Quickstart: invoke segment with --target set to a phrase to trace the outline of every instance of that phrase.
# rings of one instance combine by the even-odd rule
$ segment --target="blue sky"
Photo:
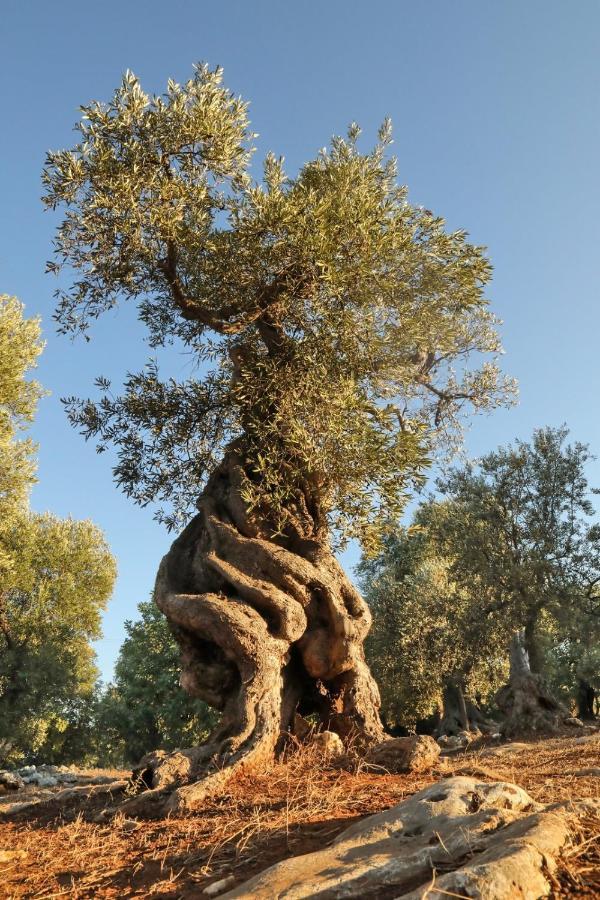
[[[473,421],[466,449],[475,455],[516,437],[527,438],[535,426],[569,423],[573,436],[600,451],[598,336],[600,245],[600,3],[584,0],[574,3],[552,0],[452,0],[370,0],[222,1],[218,3],[141,0],[89,4],[67,0],[4,0],[0,41],[2,133],[0,179],[0,291],[20,296],[30,314],[41,313],[47,344],[38,375],[53,395],[42,402],[33,435],[39,442],[39,482],[32,495],[33,508],[93,520],[104,529],[119,563],[119,582],[106,617],[98,654],[104,676],[109,677],[123,634],[123,619],[135,618],[137,602],[147,599],[160,558],[171,539],[152,519],[152,510],[135,508],[112,483],[109,454],[99,456],[68,425],[60,403],[62,395],[90,393],[93,377],[103,372],[117,382],[126,370],[142,365],[148,354],[132,310],[123,309],[101,320],[89,345],[59,337],[52,331],[53,279],[43,274],[56,220],[40,205],[40,174],[46,150],[72,146],[78,106],[93,99],[108,99],[126,68],[133,69],[149,92],[162,92],[168,77],[184,81],[196,60],[224,66],[226,85],[249,100],[260,155],[270,149],[285,156],[290,173],[355,119],[362,126],[367,143],[387,114],[392,118],[401,180],[409,186],[412,201],[432,209],[488,247],[496,273],[489,294],[494,309],[504,320],[505,368],[521,382],[520,406]],[[170,360],[174,372],[188,373],[186,361]],[[350,568],[358,557],[354,548],[344,558]],[[600,466],[595,464],[591,475],[600,484]]]

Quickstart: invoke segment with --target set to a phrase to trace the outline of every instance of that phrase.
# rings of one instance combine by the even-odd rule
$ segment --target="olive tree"
[[[90,641],[100,636],[100,617],[111,593],[116,567],[102,533],[89,521],[62,520],[48,513],[40,515],[29,510],[27,495],[36,473],[35,444],[23,434],[33,419],[43,388],[29,376],[42,349],[39,319],[24,317],[23,305],[15,298],[4,295],[0,297],[0,763],[31,756],[43,746],[51,732],[57,734],[67,729],[72,706],[91,693],[97,673]]]
[[[568,442],[567,427],[536,429],[530,442],[519,441],[483,456],[478,462],[453,471],[438,482],[447,502],[436,506],[429,526],[444,553],[452,560],[451,573],[458,583],[481,592],[481,620],[500,615],[513,632],[510,650],[511,673],[508,685],[497,693],[496,701],[506,716],[504,728],[507,733],[553,729],[570,713],[550,692],[545,674],[541,639],[546,631],[557,631],[562,621],[565,639],[592,615],[600,613],[600,528],[596,519],[586,469],[591,456],[587,445]]]
[[[24,318],[22,305],[17,298],[0,294],[0,535],[26,507],[28,491],[35,479],[35,444],[23,434],[33,419],[39,398],[44,394],[43,389],[30,375],[43,348],[40,336],[40,324],[38,318]],[[0,539],[0,572],[10,566],[10,560],[3,549]]]
[[[76,146],[49,155],[44,174],[47,206],[64,209],[51,269],[68,268],[74,278],[58,296],[57,318],[61,331],[77,333],[120,301],[134,301],[154,347],[175,342],[198,359],[197,375],[183,382],[161,379],[156,363],[129,375],[119,395],[102,379],[96,400],[69,399],[70,419],[87,435],[117,446],[116,480],[138,503],[158,503],[160,517],[172,527],[196,512],[161,563],[155,587],[155,602],[167,617],[182,650],[182,686],[222,712],[220,727],[206,744],[157,763],[148,778],[158,792],[176,788],[167,803],[172,810],[198,803],[238,766],[255,767],[271,757],[297,711],[316,713],[327,727],[371,741],[381,738],[378,690],[364,661],[363,642],[371,624],[368,608],[339,565],[329,537],[356,538],[372,548],[387,521],[397,518],[409,490],[428,465],[435,435],[456,436],[459,419],[470,406],[485,410],[506,401],[514,386],[500,375],[494,359],[500,348],[495,321],[483,295],[491,270],[483,251],[428,210],[410,204],[387,154],[391,127],[385,122],[372,152],[360,152],[356,125],[290,177],[280,158],[267,154],[261,180],[250,176],[252,140],[245,103],[223,87],[221,71],[199,66],[186,84],[169,83],[164,96],[148,96],[130,72],[109,102],[84,106]],[[483,353],[482,365],[469,361]]]
[[[428,502],[420,507],[410,528],[401,527],[384,541],[381,551],[372,558],[363,558],[358,569],[361,587],[373,615],[374,623],[366,642],[366,655],[379,684],[385,721],[413,729],[421,719],[421,726],[447,735],[472,727],[485,726],[486,720],[479,707],[481,701],[489,700],[506,675],[506,655],[504,651],[507,635],[503,616],[482,616],[483,598],[477,585],[458,584],[453,576],[451,559],[440,554],[437,544],[428,533],[427,520],[433,517],[437,504]]]

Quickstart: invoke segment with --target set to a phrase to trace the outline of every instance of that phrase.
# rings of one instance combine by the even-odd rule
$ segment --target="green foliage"
[[[362,588],[373,614],[374,622],[365,646],[367,658],[381,691],[383,716],[388,723],[414,727],[417,721],[427,717],[441,707],[444,682],[447,678],[459,676],[469,696],[488,698],[506,677],[506,657],[504,652],[502,622],[497,619],[480,620],[479,595],[454,584],[449,560],[441,556],[424,527],[407,529],[399,528],[394,536],[387,538],[380,554],[373,559],[363,559],[359,567]]]
[[[10,562],[3,552],[1,534],[16,514],[24,508],[29,488],[34,480],[35,466],[34,454],[36,446],[27,438],[19,440],[19,434],[32,422],[38,400],[44,392],[36,381],[26,379],[29,371],[35,367],[37,358],[43,347],[40,337],[39,319],[24,319],[23,306],[16,298],[0,294],[0,573]]]
[[[166,619],[153,602],[143,602],[138,606],[142,617],[136,622],[126,621],[127,637],[122,645],[116,666],[114,683],[107,688],[96,711],[96,726],[100,743],[97,753],[99,757],[109,761],[137,762],[146,752],[158,749],[171,749],[199,744],[216,723],[216,715],[201,701],[190,698],[179,685],[180,664],[178,647],[169,630]]]
[[[582,683],[588,685],[600,694],[600,611],[597,607],[592,609],[580,608],[571,605],[564,610],[560,610],[558,622],[553,616],[551,622],[552,628],[541,632],[541,647],[544,663],[544,671],[549,682],[566,703],[573,702],[578,703]]]
[[[34,444],[28,439],[19,439],[20,433],[32,422],[39,397],[44,393],[38,383],[26,378],[42,349],[39,320],[23,318],[23,308],[17,299],[2,295],[0,299],[0,761],[33,756],[52,732],[57,735],[65,731],[74,706],[91,692],[97,675],[90,641],[100,636],[100,615],[111,593],[115,575],[115,565],[102,534],[92,523],[58,519],[50,514],[38,515],[28,511],[27,492],[35,476]]]
[[[379,557],[363,560],[359,569],[363,590],[374,614],[374,624],[366,645],[368,659],[380,685],[384,713],[388,721],[409,725],[431,713],[440,703],[444,679],[460,677],[468,695],[489,698],[506,676],[508,643],[512,634],[523,629],[534,670],[543,672],[565,700],[575,699],[580,680],[599,686],[598,640],[600,624],[600,531],[593,520],[593,507],[585,469],[590,457],[586,445],[567,444],[568,430],[564,428],[536,430],[530,443],[520,441],[482,457],[478,464],[451,471],[439,484],[443,499],[420,504],[411,529],[401,529],[386,541]]]
[[[47,206],[67,210],[56,239],[57,258],[49,268],[73,267],[77,275],[70,291],[59,293],[56,317],[63,332],[86,331],[91,321],[122,299],[134,300],[155,348],[177,340],[202,364],[197,376],[185,382],[161,382],[156,364],[128,377],[122,396],[114,396],[103,378],[99,401],[67,399],[70,418],[86,435],[117,446],[116,480],[138,503],[162,503],[158,516],[172,526],[186,514],[208,475],[233,439],[246,459],[243,498],[276,528],[284,527],[288,509],[306,499],[322,523],[373,547],[383,526],[398,516],[409,488],[421,479],[436,440],[456,440],[465,408],[487,409],[510,400],[515,385],[500,375],[494,359],[500,351],[494,316],[488,311],[483,292],[491,271],[482,249],[469,243],[464,231],[448,232],[442,219],[408,202],[406,188],[397,186],[394,160],[386,157],[391,127],[385,122],[374,151],[364,154],[357,147],[359,129],[354,125],[291,179],[272,153],[265,160],[263,182],[254,183],[247,172],[252,148],[245,104],[222,87],[220,71],[201,66],[184,86],[170,82],[164,97],[148,97],[130,72],[110,103],[85,106],[75,149],[49,154],[44,176]],[[469,368],[469,359],[482,353],[490,358],[479,368]]]
[[[598,609],[598,584],[600,580],[600,528],[592,519],[594,512],[585,469],[590,457],[588,447],[580,443],[567,444],[568,429],[561,427],[535,430],[531,443],[520,441],[485,456],[477,463],[451,473],[438,484],[449,502],[430,508],[429,524],[444,553],[452,559],[452,575],[460,585],[476,585],[482,596],[482,613],[499,611],[515,630],[540,625],[542,614],[557,621],[584,615]]]
[[[0,744],[4,758],[29,756],[42,746],[51,728],[58,732],[66,727],[69,707],[77,698],[91,694],[97,673],[90,641],[100,636],[100,617],[111,593],[116,572],[114,561],[102,534],[91,522],[59,519],[49,514],[22,513],[3,533],[2,547],[11,564],[0,575]]]

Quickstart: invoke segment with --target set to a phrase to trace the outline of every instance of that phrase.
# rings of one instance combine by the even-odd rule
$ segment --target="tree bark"
[[[438,728],[438,734],[455,735],[462,731],[467,731],[470,724],[461,678],[449,677],[444,680],[443,691],[443,709],[442,718]]]
[[[530,668],[533,673],[540,674],[543,668],[543,663],[537,638],[536,629],[536,617],[527,622],[523,634],[523,640],[524,648],[527,654]]]
[[[290,510],[290,523],[282,537],[274,539],[271,530],[249,515],[242,498],[243,463],[233,448],[210,479],[198,503],[199,511],[161,562],[155,586],[155,601],[167,618],[182,651],[181,685],[193,696],[222,711],[221,723],[206,745],[170,754],[151,754],[141,762],[137,775],[149,791],[130,801],[137,810],[154,805],[162,810],[179,811],[195,807],[209,794],[219,790],[234,772],[264,766],[274,755],[293,726],[295,714],[317,713],[323,727],[367,743],[382,740],[378,690],[364,659],[363,644],[371,623],[369,609],[335,558],[307,501]]]
[[[595,719],[595,710],[596,692],[592,685],[583,679],[579,679],[577,696],[578,718],[585,720],[591,720]]]
[[[525,634],[521,630],[513,636],[510,647],[510,666],[509,683],[498,691],[495,698],[497,705],[506,718],[502,726],[503,733],[508,737],[538,733],[553,733],[557,731],[564,719],[569,717],[570,713],[561,703],[552,696],[539,673],[532,672],[525,644]]]

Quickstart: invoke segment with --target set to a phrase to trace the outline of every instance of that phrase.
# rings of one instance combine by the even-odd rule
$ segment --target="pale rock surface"
[[[367,764],[393,774],[426,771],[436,764],[440,755],[440,747],[432,737],[425,735],[415,735],[385,740],[373,746],[369,751],[366,757]]]
[[[317,733],[313,738],[311,743],[324,757],[331,758],[338,756],[344,753],[344,746],[340,737],[335,733],[327,730]]]
[[[23,788],[25,783],[22,778],[18,773],[6,771],[0,771],[0,793],[4,793],[17,791]]]
[[[434,784],[393,808],[365,819],[344,831],[330,847],[320,851],[282,861],[223,896],[229,900],[284,900],[355,898],[363,900],[385,897],[439,900],[455,895],[490,900],[536,900],[550,893],[549,877],[556,866],[556,858],[569,842],[573,820],[591,806],[600,810],[600,800],[544,807],[534,802],[524,790],[513,784],[501,782],[486,783],[470,777],[454,777]]]

